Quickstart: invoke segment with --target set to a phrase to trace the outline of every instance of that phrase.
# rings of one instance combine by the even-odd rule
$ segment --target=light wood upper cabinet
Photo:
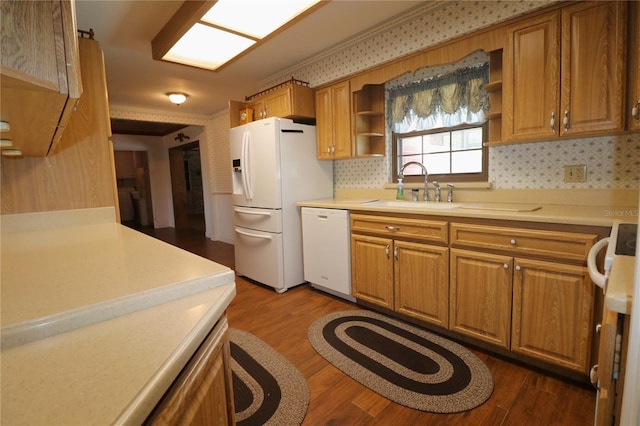
[[[273,117],[288,118],[302,122],[313,122],[315,118],[314,90],[301,84],[302,82],[293,79],[252,96],[245,102],[233,101],[229,101],[230,123],[230,127],[235,127],[241,124],[240,115],[241,111],[248,107],[252,109],[253,116],[249,119],[243,121],[253,121]]]
[[[626,68],[626,53],[627,1],[609,1],[598,4],[584,2],[562,9],[562,68],[560,112],[562,116],[559,122],[561,135],[570,137],[576,134],[586,134],[624,131],[624,123]]]
[[[350,158],[352,156],[351,131],[350,86],[348,80],[316,91],[315,97],[317,134],[318,144],[317,155],[318,159],[327,160]]]
[[[632,2],[629,6],[631,9],[630,18],[631,27],[629,28],[630,42],[630,61],[628,85],[629,91],[629,100],[627,110],[628,121],[630,130],[635,131],[640,131],[640,2]]]
[[[508,32],[508,41],[505,47],[503,61],[503,109],[502,119],[503,127],[502,136],[503,140],[527,140],[553,137],[557,135],[557,126],[550,126],[550,120],[557,119],[559,96],[559,48],[559,15],[556,13],[512,26]]]
[[[116,215],[119,215],[113,149],[109,139],[111,134],[103,53],[97,41],[88,39],[79,39],[79,46],[84,90],[76,112],[72,115],[67,128],[59,141],[48,157],[1,158],[1,210],[2,214],[115,206]],[[25,113],[27,119],[34,114]]]
[[[624,130],[625,81],[626,77],[626,19],[627,2],[584,2],[564,8],[560,11],[515,24],[507,29],[507,42],[505,48],[503,95],[503,141],[549,140],[559,136],[568,138],[585,135],[610,133]]]
[[[593,325],[594,297],[595,287],[589,278],[585,267],[519,258],[515,258],[514,264],[512,347],[512,351],[527,355],[584,373],[588,372]]]
[[[21,149],[24,156],[43,156],[49,154],[60,139],[82,92],[74,4],[71,0],[25,1],[7,0],[0,2],[1,28],[1,60],[0,75],[2,95],[1,100],[1,120],[9,123],[11,131],[3,132],[3,137],[13,141],[13,148]]]

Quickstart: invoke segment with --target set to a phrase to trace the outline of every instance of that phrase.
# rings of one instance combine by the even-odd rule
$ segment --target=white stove
[[[610,236],[596,243],[590,251],[587,263],[589,274],[593,282],[604,290],[604,301],[602,323],[595,329],[600,331],[598,357],[598,364],[593,367],[590,373],[592,383],[597,387],[595,426],[620,424],[619,416],[623,392],[624,380],[621,376],[621,366],[626,363],[626,341],[629,337],[629,316],[633,289],[633,270],[635,266],[635,260],[638,223],[617,222],[613,224]],[[598,271],[595,260],[597,255],[606,246],[603,275]]]
[[[605,256],[604,271],[610,271],[615,257],[621,255],[635,257],[638,223],[615,222],[612,228]]]

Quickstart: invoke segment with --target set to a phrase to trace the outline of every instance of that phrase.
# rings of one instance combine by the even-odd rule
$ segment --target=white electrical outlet
[[[564,165],[564,183],[581,183],[586,182],[587,178],[587,169],[586,165]]]

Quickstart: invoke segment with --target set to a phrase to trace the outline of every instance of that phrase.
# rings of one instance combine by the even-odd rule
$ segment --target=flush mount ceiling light
[[[175,93],[167,93],[167,95],[170,101],[175,104],[179,105],[185,102],[187,97],[187,95],[182,93],[178,93],[174,92]]]
[[[216,70],[249,49],[257,45],[326,3],[318,0],[208,0],[206,1],[185,1],[175,14],[152,41],[152,57],[157,60],[169,61],[211,70]]]

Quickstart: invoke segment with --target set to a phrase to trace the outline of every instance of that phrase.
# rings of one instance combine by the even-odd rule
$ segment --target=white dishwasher
[[[349,210],[302,207],[302,214],[304,280],[309,282],[315,288],[345,299],[356,302],[351,293],[351,270]]]

